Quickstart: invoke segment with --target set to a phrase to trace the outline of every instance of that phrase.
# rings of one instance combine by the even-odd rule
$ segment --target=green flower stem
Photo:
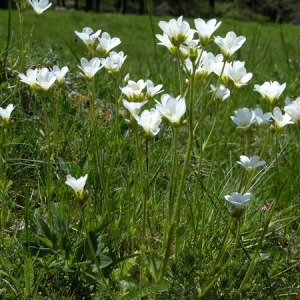
[[[201,125],[206,114],[207,110],[209,106],[207,105],[205,109],[204,105],[204,101],[202,99],[201,103],[201,116],[199,121],[196,126],[196,129],[199,125],[200,129],[200,135],[199,133],[200,140],[199,145],[200,143],[200,148],[198,167],[198,174],[201,174],[202,163],[202,159],[203,153],[214,131],[217,119],[219,116],[218,111],[219,113],[219,105],[217,105],[217,111],[215,114],[215,118],[212,126],[208,136],[205,141],[204,143],[203,140],[203,136],[202,127]],[[211,97],[208,103],[212,103],[213,100],[217,91],[217,90],[221,84],[221,77],[224,71],[226,65],[226,61],[224,61],[221,72],[216,85],[216,90],[213,92]],[[224,117],[223,124],[224,126],[225,119]],[[230,105],[227,105],[227,109],[228,107]],[[201,98],[203,99],[204,97]],[[216,146],[215,149],[217,148]]]
[[[98,260],[96,256],[96,254],[94,250],[93,245],[90,238],[88,229],[85,218],[84,211],[84,207],[81,211],[82,222],[83,224],[87,239],[89,248],[93,258],[95,265],[96,265],[98,274],[106,289],[111,298],[109,298],[113,300],[117,299],[110,288],[104,276]]]
[[[148,214],[148,205],[150,198],[150,189],[149,185],[150,183],[151,156],[150,158],[151,152],[151,143],[153,142],[152,138],[146,138],[146,147],[145,151],[146,157],[146,176],[141,177],[143,178],[142,184],[143,190],[142,214],[142,229],[141,234],[142,232],[141,241],[141,245],[140,249],[141,253],[140,274],[140,284],[142,285],[144,283],[145,277],[144,279],[145,274],[144,274],[146,266],[146,256],[145,252],[147,251],[149,246],[148,235],[147,221],[149,217]]]
[[[247,173],[246,169],[244,172],[243,170],[242,176],[240,182],[240,183],[238,191],[241,193],[243,193],[244,190],[246,190],[247,183],[245,183],[245,173],[247,176],[246,172]],[[246,181],[249,183],[251,183],[251,180]],[[253,173],[252,171],[251,173]],[[251,178],[252,180],[252,177]]]
[[[32,41],[33,35],[38,18],[36,14],[35,17],[35,18],[33,23],[31,29],[28,41],[27,42],[24,49],[24,55],[26,55],[28,51]]]
[[[7,151],[7,129],[5,125],[4,123],[2,128],[0,128],[0,142],[1,140],[0,149],[0,176],[1,187],[4,186],[5,186],[6,178],[6,169]],[[1,190],[1,193],[5,192]]]
[[[104,168],[103,154],[102,156],[103,148],[100,143],[99,137],[100,133],[98,129],[98,125],[96,112],[95,97],[95,80],[93,77],[93,79],[88,85],[88,92],[91,98],[90,105],[90,120],[92,124],[92,134],[94,141],[94,146],[93,150],[95,154],[96,160],[96,164],[99,176],[99,179],[97,179],[97,184],[99,181],[100,189],[104,198],[104,203],[106,207],[107,211],[109,211],[109,204],[106,187],[105,183]]]
[[[265,148],[266,150],[266,145],[270,144],[269,143],[269,141],[271,130],[271,125],[268,129],[267,135],[265,139],[264,138],[264,143],[262,148],[260,152],[260,158],[264,156]]]
[[[145,180],[143,184],[143,197],[142,212],[143,210],[142,217],[142,242],[143,246],[148,244],[147,239],[147,229],[148,211],[147,207],[150,199],[150,189],[149,185],[150,185],[151,165],[151,145],[153,141],[154,140],[150,139],[146,138],[146,173]]]
[[[194,115],[195,93],[195,71],[196,69],[194,65],[193,71],[191,75],[190,86],[191,90],[190,91],[190,99],[188,109],[188,142],[183,167],[180,171],[180,178],[178,190],[175,200],[172,218],[167,233],[166,244],[162,263],[160,267],[158,280],[160,281],[163,278],[167,265],[171,252],[171,246],[172,238],[178,226],[180,218],[180,211],[182,199],[182,195],[183,193],[187,170],[191,155],[193,146],[194,138]]]
[[[19,69],[22,73],[24,68],[25,52],[25,44],[23,28],[24,28],[24,10],[23,12],[22,4],[16,3],[18,11],[19,17],[20,34],[21,40],[21,50],[20,67]],[[21,80],[17,80],[12,94],[11,97],[12,101],[14,100],[16,95],[19,89],[20,81]],[[19,103],[20,107],[22,106],[21,101],[21,97],[19,97],[20,101]]]
[[[147,12],[151,28],[152,38],[153,39],[154,55],[157,68],[157,71],[159,75],[159,70],[160,64],[159,66],[159,61],[157,53],[157,42],[156,38],[154,25],[153,18],[153,4],[152,0],[146,0]]]
[[[176,192],[178,173],[178,140],[179,128],[177,127],[172,127],[173,137],[173,159],[171,175],[170,182],[169,198],[168,209],[168,218],[169,224],[171,224],[173,213],[174,201]]]
[[[206,185],[208,187],[211,185],[212,175],[214,168],[214,163],[216,159],[217,155],[217,151],[219,150],[219,144],[220,138],[218,138],[218,136],[220,137],[226,121],[229,111],[229,105],[228,103],[220,129],[216,138],[216,144],[214,148],[213,155],[212,153],[211,165],[208,176],[208,181]],[[202,254],[205,237],[205,231],[206,217],[209,195],[206,193],[204,197],[203,202],[201,213],[201,230],[199,240],[199,257],[202,257]],[[209,136],[212,134],[213,130],[214,129],[217,122],[217,118],[219,117],[218,111],[217,111],[213,125],[210,133]],[[201,173],[201,169],[199,168],[198,172]],[[201,165],[201,161],[200,160],[199,165]]]
[[[195,103],[195,74],[196,68],[194,67],[191,75],[190,84],[190,93],[188,111],[188,142],[183,167],[180,173],[181,175],[179,183],[178,192],[175,203],[174,213],[173,215],[172,222],[175,222],[178,226],[180,215],[180,209],[182,198],[187,169],[190,159],[192,151],[194,139],[194,113],[195,107],[194,109]]]
[[[107,171],[105,183],[105,190],[108,191],[112,176],[114,176],[115,170],[115,166],[116,158],[119,146],[120,138],[120,133],[119,110],[120,102],[122,94],[119,96],[117,96],[118,86],[117,79],[114,75],[113,80],[114,78],[114,87],[115,85],[114,92],[115,90],[114,97],[113,95],[115,101],[114,105],[113,114],[112,113],[113,118],[111,124],[111,134],[114,138],[112,140],[112,148],[109,162],[109,166],[107,169]]]
[[[23,71],[24,65],[24,59],[26,54],[25,45],[24,34],[23,30],[24,26],[24,11],[21,9],[20,4],[17,4],[19,16],[20,33],[21,39],[21,54],[20,67],[20,71]]]
[[[244,141],[245,155],[248,156],[249,154],[250,138],[250,134],[252,133],[248,130],[247,129],[244,133]]]
[[[4,235],[5,219],[4,214],[5,216],[6,205],[5,205],[3,200],[5,197],[6,188],[7,184],[6,173],[7,150],[7,134],[6,129],[7,131],[5,124],[3,124],[3,126],[0,130],[0,143],[1,141],[0,150],[0,199],[2,200],[0,212],[0,236],[1,246],[3,245],[4,241]]]
[[[173,210],[177,184],[178,162],[178,139],[179,127],[172,128],[173,136],[173,159],[171,175],[170,184],[169,196],[168,211],[168,222],[166,232],[167,230],[166,236],[166,240],[164,244],[163,249],[165,249],[164,254],[164,258],[162,264],[160,268],[158,277],[158,281],[162,280],[171,252],[171,247],[175,226],[172,222],[172,218],[174,214]]]
[[[177,64],[177,68],[179,83],[180,91],[180,95],[183,95],[183,85],[182,72],[181,68],[182,64],[183,59],[182,61],[181,54],[179,48],[177,48],[176,52]]]
[[[52,219],[52,211],[50,205],[51,203],[52,193],[52,148],[51,137],[50,118],[48,111],[48,105],[47,96],[46,92],[42,91],[40,95],[41,95],[43,114],[45,130],[46,145],[45,150],[46,148],[45,176],[46,194],[46,202],[48,215],[48,219],[51,225]]]
[[[143,159],[142,158],[140,151],[141,148],[137,125],[135,119],[131,116],[131,121],[133,128],[132,128],[134,133],[135,143],[136,157],[134,171],[134,178],[133,197],[131,214],[132,222],[133,226],[136,227],[137,220],[137,216],[136,214],[137,212],[138,200],[140,193],[140,189],[141,185],[140,182],[140,178],[143,178],[142,164],[141,163]],[[133,252],[136,250],[135,245],[135,235],[132,235],[131,239],[131,243],[132,251]]]
[[[221,245],[218,247],[219,249],[217,257],[214,260],[211,267],[210,274],[214,275],[216,267],[218,266],[219,262],[221,262],[224,256],[227,252],[226,251],[226,246],[228,243],[228,241],[229,235],[232,229],[233,222],[233,218],[231,218],[227,226],[226,232],[223,237]]]
[[[213,274],[213,278],[208,285],[203,288],[201,296],[203,297],[214,285],[222,274],[226,271],[236,251],[237,247],[240,242],[240,220],[238,217],[237,222],[237,227],[236,232],[235,243],[231,252],[227,260],[223,265],[219,272],[218,272],[215,274]]]
[[[171,248],[173,237],[175,230],[175,223],[172,223],[167,229],[167,238],[165,247],[164,252],[163,260],[161,265],[159,269],[158,282],[159,282],[163,279],[165,272],[171,253]]]

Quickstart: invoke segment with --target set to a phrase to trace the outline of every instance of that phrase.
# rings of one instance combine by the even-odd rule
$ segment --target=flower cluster
[[[121,43],[120,39],[115,37],[113,38],[106,32],[101,33],[103,34],[99,38],[101,31],[102,30],[97,30],[95,33],[92,28],[88,27],[86,27],[80,32],[75,30],[75,33],[78,38],[80,38],[87,47],[88,50],[93,54],[95,54],[101,58],[103,58],[107,56],[110,51]],[[98,44],[95,44],[97,40]]]
[[[172,19],[168,22],[160,21],[158,25],[163,30],[163,34],[157,34],[156,36],[160,42],[159,44],[167,47],[172,54],[176,54],[179,50],[183,56],[190,54],[194,55],[195,51],[189,51],[194,48],[201,50],[200,44],[203,48],[214,41],[219,47],[226,60],[232,56],[243,44],[247,39],[243,36],[238,36],[232,31],[228,33],[225,38],[218,36],[213,39],[212,35],[222,23],[212,19],[207,22],[199,18],[194,20],[196,31],[195,29],[191,29],[189,23],[183,20],[182,15],[176,20]],[[195,34],[198,35],[198,40],[193,39]]]
[[[81,58],[81,66],[78,67],[83,71],[82,76],[88,80],[91,80],[98,71],[103,67],[107,70],[110,75],[115,76],[119,74],[122,66],[127,56],[125,56],[123,51],[118,52],[118,53],[114,51],[110,52],[110,51],[121,43],[121,41],[118,37],[111,38],[110,34],[104,31],[100,37],[101,31],[99,28],[95,33],[91,27],[86,27],[80,32],[75,30],[76,36],[83,41],[87,48],[89,57],[93,57],[90,61],[85,58]]]
[[[66,74],[68,71],[68,67],[66,66],[61,69],[57,66],[54,66],[51,70],[51,68],[42,67],[44,68],[31,68],[26,71],[26,75],[22,73],[19,74],[21,81],[27,84],[33,89],[39,91],[46,91],[50,89],[56,81],[58,83],[62,83]]]
[[[125,108],[129,111],[131,115],[136,121],[139,125],[143,127],[146,137],[152,138],[159,133],[159,126],[163,118],[174,127],[180,126],[183,122],[183,116],[186,111],[186,106],[185,99],[179,96],[175,98],[168,94],[163,94],[161,97],[161,102],[156,100],[156,107],[149,110],[144,110],[139,117],[141,109],[148,101],[148,100],[140,102],[130,102],[124,99],[123,100],[123,104]]]
[[[162,92],[162,84],[155,86],[154,87],[154,83],[150,80],[149,79],[145,81],[141,79],[136,82],[132,80],[128,80],[126,86],[120,88],[123,95],[125,95],[129,102],[137,102],[146,101],[151,99],[156,95]]]
[[[263,112],[259,107],[254,110],[247,108],[242,108],[235,111],[235,116],[231,116],[232,121],[237,125],[237,128],[239,128],[243,130],[248,130],[253,129],[259,126],[267,123],[271,121],[272,114],[268,112],[269,113],[263,113]]]

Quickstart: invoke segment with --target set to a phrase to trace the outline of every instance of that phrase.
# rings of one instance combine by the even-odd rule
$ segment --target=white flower
[[[81,177],[78,179],[75,178],[70,175],[67,175],[65,183],[73,189],[75,193],[76,197],[81,198],[82,198],[83,194],[84,188],[85,185],[87,180],[88,174],[87,174],[83,177]]]
[[[124,52],[122,51],[118,53],[117,53],[113,51],[111,52],[110,52],[108,57],[104,58],[101,59],[101,63],[109,73],[115,75],[119,73],[122,66],[127,56],[124,56]]]
[[[223,58],[224,58],[222,54],[217,54],[216,56],[212,53],[211,52],[205,53],[205,50],[203,53],[204,55],[202,56],[201,63],[203,71],[206,75],[208,75],[213,72],[216,65],[219,64],[223,64]]]
[[[147,79],[149,80],[146,80],[146,98],[149,99],[147,98],[152,98],[157,94],[162,92],[161,87],[162,89],[162,86],[164,85],[160,84],[156,86],[154,86],[154,84],[151,80]]]
[[[104,57],[108,54],[110,50],[117,46],[121,43],[121,40],[118,38],[111,38],[109,34],[107,32],[103,32],[100,39],[98,36],[98,40],[99,42],[96,48],[96,50],[98,53],[100,57]]]
[[[210,86],[211,90],[214,95],[214,99],[218,100],[223,101],[229,97],[230,95],[230,90],[223,85],[221,84],[217,89],[214,85],[210,84]]]
[[[241,87],[242,85],[246,85],[248,82],[252,77],[252,73],[247,73],[246,69],[244,66],[245,62],[235,61],[228,65],[227,73],[229,78],[232,81],[236,87]]]
[[[289,115],[294,123],[300,125],[300,97],[297,98],[297,99],[291,102],[287,105],[284,107],[284,111]]]
[[[160,130],[159,126],[162,120],[161,121],[161,116],[158,110],[153,108],[152,109],[143,111],[140,116],[136,115],[133,115],[139,125],[142,126],[146,134],[146,136],[151,138],[157,135]]]
[[[19,76],[22,80],[21,81],[28,84],[29,85],[34,89],[38,90],[42,90],[46,91],[53,85],[56,80],[56,76],[47,68],[40,68],[42,69],[38,69],[30,70],[32,69],[27,70],[26,74],[27,76],[23,74],[19,74]]]
[[[266,164],[266,162],[262,160],[260,162],[260,157],[258,156],[253,156],[249,158],[249,157],[242,155],[240,157],[240,161],[236,162],[243,167],[248,171],[251,171],[256,168],[262,166]]]
[[[140,113],[142,106],[146,104],[149,101],[137,102],[128,102],[127,100],[123,99],[122,101],[125,108],[129,111],[131,115],[138,115]]]
[[[250,201],[253,195],[250,193],[242,194],[235,192],[230,195],[226,195],[225,197],[226,201],[227,201],[233,204],[236,208],[240,209],[244,209],[245,205]]]
[[[68,68],[67,66],[64,66],[61,70],[58,66],[54,65],[51,71],[55,75],[57,82],[63,82],[64,80],[64,78],[69,69]]]
[[[255,120],[254,124],[258,126],[265,124],[271,121],[270,118],[272,117],[272,113],[268,112],[267,113],[263,113],[263,112],[260,108],[256,108],[254,111],[255,115]]]
[[[4,123],[9,123],[10,119],[11,113],[14,109],[16,107],[12,104],[9,104],[5,109],[1,107],[0,108],[0,115],[3,119],[6,122]]]
[[[29,69],[26,71],[26,75],[21,73],[21,74],[17,75],[21,78],[21,82],[23,82],[27,84],[31,87],[33,87],[37,85],[36,79],[37,69]]]
[[[163,35],[157,34],[156,35],[156,36],[159,40],[161,42],[157,44],[160,45],[164,46],[169,50],[171,54],[176,54],[176,48],[171,42],[168,36],[164,33]]]
[[[285,101],[285,105],[288,105],[292,103],[292,100],[288,97],[286,97]]]
[[[185,114],[186,110],[186,105],[185,98],[182,98],[179,96],[175,98],[171,96],[168,94],[163,94],[161,97],[161,102],[160,104],[157,100],[156,108],[160,113],[160,114],[168,120],[173,126],[177,126],[179,125],[183,115]]]
[[[40,68],[42,69],[37,69],[36,78],[36,82],[38,86],[38,89],[45,91],[49,90],[53,85],[56,80],[56,76],[47,68]]]
[[[134,101],[135,99],[140,100],[144,100],[144,90],[146,87],[146,82],[142,79],[141,79],[136,82],[132,80],[128,80],[127,86],[120,88],[123,94],[126,95],[126,96],[130,102]]]
[[[96,58],[92,58],[89,62],[86,58],[81,58],[81,66],[77,66],[84,72],[82,73],[81,73],[83,77],[85,77],[90,80],[91,80],[98,71],[102,68],[100,59],[95,57]]]
[[[213,71],[217,76],[221,77],[224,83],[228,83],[229,78],[228,71],[230,64],[231,63],[225,62],[225,63],[221,61],[220,62],[216,62],[213,67]]]
[[[94,33],[92,29],[89,27],[85,27],[82,32],[79,32],[75,30],[75,34],[81,39],[88,48],[89,49],[93,49],[93,45],[94,45],[96,39],[97,39],[101,32],[101,30],[99,30]]]
[[[48,0],[28,0],[28,1],[34,10],[34,13],[35,11],[36,15],[40,15],[41,14],[53,4],[48,2],[50,1]]]
[[[195,32],[195,30],[190,29],[190,26],[188,22],[182,20],[182,16],[177,19],[178,20],[172,19],[168,22],[164,21],[160,21],[158,24],[170,41],[175,47],[179,47],[182,44],[188,42],[193,39],[193,36]],[[156,35],[160,40],[159,35]]]
[[[214,32],[221,24],[221,22],[218,22],[218,24],[216,19],[212,19],[207,22],[206,22],[200,18],[194,20],[195,26],[200,40],[202,45],[204,46],[206,45],[210,42],[211,38],[211,37]]]
[[[256,115],[254,111],[253,110],[249,110],[249,108],[243,108],[241,109],[240,109],[235,112],[236,116],[231,116],[232,121],[237,125],[237,128],[241,128],[241,129],[245,130],[249,129],[252,124],[256,121]]]
[[[272,118],[274,119],[275,123],[275,127],[276,129],[280,129],[286,125],[288,124],[292,124],[294,123],[290,115],[286,113],[283,116],[281,109],[277,107],[276,106],[273,110],[273,114]]]
[[[196,60],[199,55],[200,46],[198,45],[199,41],[200,40],[190,40],[192,41],[187,41],[187,42],[181,45],[180,44],[179,50],[181,54],[181,56],[185,59],[188,57],[194,61]]]
[[[215,37],[214,41],[220,48],[222,54],[227,58],[231,57],[243,44],[246,40],[247,39],[243,36],[236,37],[238,36],[232,31],[231,31],[227,33],[225,38],[223,38],[219,36]]]
[[[208,77],[215,69],[216,67],[219,63],[223,65],[222,60],[223,62],[223,55],[219,54],[215,56],[213,53],[204,51],[200,54],[199,52],[198,58],[195,60],[198,62],[196,71],[195,72],[195,77],[199,79]],[[194,64],[189,58],[185,60],[185,65],[187,70],[192,74],[194,65]]]
[[[263,98],[263,99],[267,101],[267,103],[272,104],[276,102],[279,98],[284,90],[286,86],[286,83],[285,83],[281,85],[276,81],[272,82],[271,80],[270,82],[266,82],[262,84],[264,85],[254,85],[254,91],[256,91],[260,93]]]

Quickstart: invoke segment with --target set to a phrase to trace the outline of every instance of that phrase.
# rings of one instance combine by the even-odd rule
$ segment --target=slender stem
[[[159,270],[158,282],[162,280],[166,269],[169,258],[171,254],[171,248],[174,231],[175,227],[175,223],[172,223],[168,229],[167,233],[167,237],[164,254],[162,263]]]
[[[149,216],[148,215],[148,208],[147,208],[150,198],[150,186],[149,188],[150,180],[150,170],[151,160],[150,156],[151,152],[151,144],[152,140],[146,138],[146,150],[145,148],[146,156],[146,176],[143,177],[144,180],[143,185],[143,192],[142,213],[142,233],[141,242],[142,240],[141,249],[141,262],[140,267],[141,265],[140,278],[140,283],[142,284],[144,280],[144,270],[146,265],[145,262],[146,262],[145,251],[148,247],[149,245],[148,238],[147,221]]]
[[[35,18],[33,23],[31,29],[28,41],[27,42],[24,49],[24,54],[25,56],[28,51],[31,44],[32,39],[34,31],[38,18],[37,14],[36,16],[35,14]]]
[[[271,131],[271,127],[268,128],[267,136],[264,140],[264,143],[262,148],[260,152],[260,157],[263,157],[264,155],[265,149],[267,144],[269,144],[269,140]]]
[[[5,163],[6,158],[5,156],[6,138],[6,130],[4,125],[4,123],[2,128],[0,128],[0,142],[1,140],[0,149],[0,180],[2,184],[6,181]]]
[[[151,143],[152,141],[147,138],[146,139],[146,174],[145,181],[143,185],[143,206],[142,229],[142,241],[143,245],[147,244],[147,225],[148,213],[147,206],[150,199],[150,186],[149,188],[150,180],[150,168],[151,164],[150,160],[151,150]]]
[[[201,296],[203,297],[213,286],[217,281],[222,274],[227,270],[228,266],[232,260],[233,257],[236,251],[238,245],[240,241],[240,220],[238,217],[237,222],[237,227],[236,232],[235,243],[231,252],[227,260],[223,265],[219,272],[218,272],[215,274],[213,274],[213,278],[209,284],[203,288],[203,290]]]
[[[109,203],[106,189],[105,180],[103,161],[102,154],[103,148],[100,143],[100,133],[98,129],[98,125],[96,113],[95,94],[95,80],[93,77],[93,79],[88,85],[88,92],[91,98],[90,105],[90,118],[92,125],[92,134],[94,141],[94,146],[93,150],[95,154],[96,160],[96,164],[98,172],[99,178],[97,178],[97,185],[99,182],[100,188],[100,189],[104,198],[104,203],[106,207],[107,211],[109,211]]]
[[[21,43],[21,49],[22,47],[21,53],[20,70],[21,71],[23,71],[24,63],[24,59],[26,54],[25,45],[23,29],[24,19],[24,13],[21,7],[20,8],[20,4],[18,4],[19,20],[20,29]]]
[[[180,208],[182,200],[182,196],[185,182],[187,169],[190,159],[192,151],[194,139],[194,117],[195,91],[195,67],[191,75],[190,86],[190,97],[188,109],[188,141],[186,153],[184,162],[183,167],[181,171],[181,175],[179,184],[178,193],[176,198],[174,212],[172,222],[175,222],[178,226],[180,215]]]
[[[168,216],[169,224],[171,224],[173,214],[174,200],[176,192],[178,173],[178,139],[179,127],[174,127],[176,128],[172,128],[173,136],[173,159],[171,175],[170,182],[169,198],[169,202],[168,207],[169,205]]]
[[[176,56],[177,58],[177,69],[179,82],[180,90],[180,95],[183,95],[183,88],[182,71],[181,67],[182,65],[182,61],[179,48],[177,48]]]
[[[111,299],[115,300],[116,298],[113,293],[108,284],[104,276],[98,260],[91,240],[85,218],[84,211],[84,207],[81,211],[81,215],[84,228],[86,235],[87,240],[89,248],[95,264],[96,265],[98,274],[111,298]]]
[[[133,128],[135,140],[135,144],[136,156],[134,171],[134,183],[133,194],[132,209],[131,213],[132,219],[132,223],[134,227],[136,226],[137,218],[137,212],[138,202],[141,184],[141,178],[143,178],[142,163],[143,160],[140,151],[140,141],[137,128],[136,126],[136,122],[134,118],[131,118],[131,122],[133,123],[134,128]],[[135,235],[132,235],[131,239],[132,241],[132,247],[133,253],[135,250]]]
[[[48,103],[46,95],[43,91],[41,95],[42,100],[43,114],[45,125],[46,150],[46,166],[45,170],[46,170],[45,174],[46,194],[46,199],[47,209],[49,217],[49,221],[51,224],[52,220],[52,211],[50,207],[52,195],[52,160],[51,162],[52,154],[51,132],[50,123],[50,118],[48,112]]]
[[[179,223],[180,217],[180,210],[185,181],[186,179],[186,174],[191,155],[193,146],[194,138],[194,115],[195,93],[195,72],[196,68],[194,67],[191,76],[190,84],[191,88],[190,93],[190,98],[188,110],[188,142],[183,167],[180,173],[181,177],[179,183],[178,192],[175,199],[174,207],[169,229],[167,232],[166,244],[164,254],[163,261],[160,268],[159,273],[159,281],[163,278],[170,255],[171,251],[171,243],[174,232],[175,233]]]
[[[223,258],[226,253],[225,248],[227,244],[229,236],[229,234],[231,231],[231,230],[233,223],[233,219],[231,218],[227,226],[226,232],[223,237],[221,244],[218,248],[219,248],[217,257],[213,261],[210,273],[213,274],[216,268],[219,263]]]

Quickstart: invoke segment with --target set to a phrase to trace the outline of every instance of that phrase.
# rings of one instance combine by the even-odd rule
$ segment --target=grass
[[[246,43],[235,55],[234,60],[246,61],[246,69],[254,74],[250,84],[239,89],[233,89],[231,97],[218,105],[212,102],[208,87],[210,83],[219,83],[215,75],[196,83],[190,75],[190,85],[185,84],[185,73],[180,84],[175,58],[164,48],[154,44],[150,23],[147,16],[100,14],[67,11],[63,12],[45,11],[38,20],[24,65],[20,67],[21,40],[17,12],[13,10],[10,28],[6,11],[0,11],[1,66],[4,60],[6,35],[11,28],[12,35],[5,68],[1,70],[1,108],[12,102],[16,107],[12,114],[12,123],[1,125],[1,178],[0,295],[5,299],[269,299],[296,299],[299,295],[299,174],[299,133],[295,125],[289,125],[275,135],[267,124],[248,134],[235,128],[229,117],[240,107],[269,109],[258,93],[253,91],[253,85],[275,80],[288,85],[278,105],[283,109],[285,95],[294,99],[300,95],[299,80],[299,31],[297,26],[285,24],[279,26],[267,23],[261,24],[224,19],[216,34],[223,36],[230,30],[247,37]],[[164,92],[177,96],[181,91],[187,101],[186,125],[176,128],[162,122],[160,133],[153,139],[147,139],[136,123],[125,121],[131,118],[122,107],[119,111],[120,87],[124,86],[123,79],[128,72],[132,80],[151,79],[156,84],[163,83]],[[80,40],[75,41],[74,29],[80,31],[86,26],[108,32],[122,41],[117,49],[128,55],[119,77],[113,78],[102,69],[91,84],[84,81],[79,77],[78,60],[87,54]],[[58,86],[46,93],[37,93],[25,84],[21,84],[16,72],[25,72],[29,66],[38,65],[68,65],[67,88]],[[225,203],[224,196],[235,191],[249,191],[255,195],[240,218],[231,217],[233,207]],[[242,154],[259,155],[268,164],[250,175],[235,163]],[[77,178],[88,174],[84,196],[76,197],[65,181],[68,173]],[[27,42],[33,20],[32,10],[27,9],[23,28]],[[154,33],[161,33],[157,23],[170,17],[153,17]],[[211,45],[209,50],[218,53],[217,46]],[[156,104],[151,99],[146,107],[152,107]],[[77,98],[68,96],[73,89]]]

